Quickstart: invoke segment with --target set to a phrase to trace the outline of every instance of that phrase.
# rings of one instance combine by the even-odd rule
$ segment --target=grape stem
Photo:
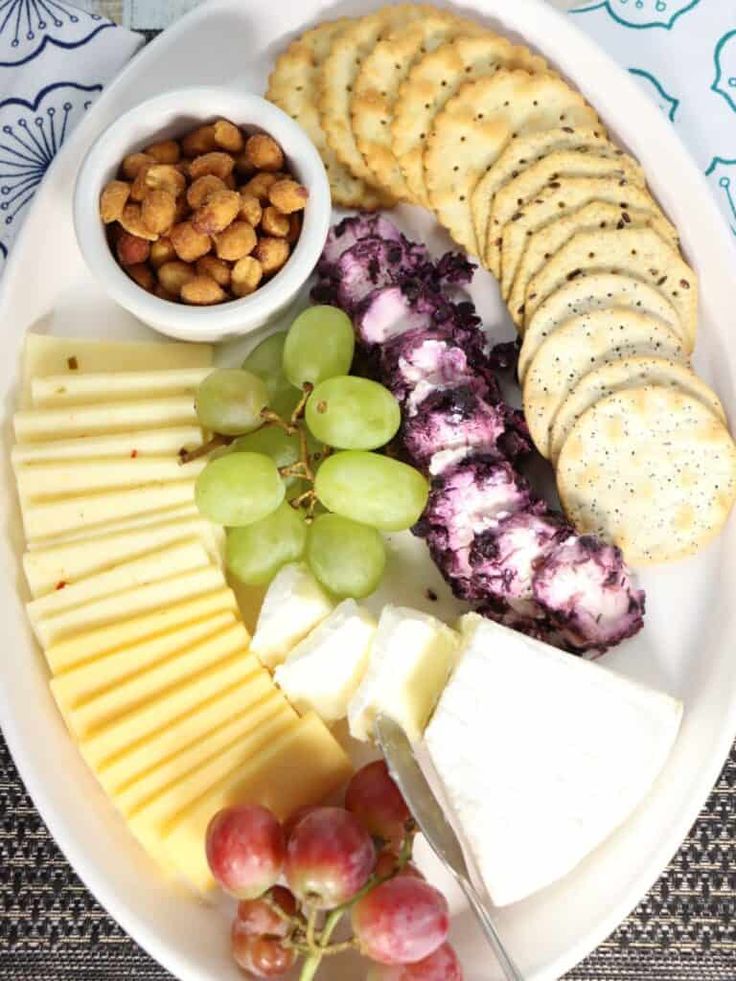
[[[181,448],[178,453],[180,466],[207,455],[217,448],[229,445],[233,442],[234,437],[220,434],[216,434],[207,441],[195,449],[189,450]]]
[[[297,424],[294,422],[285,420],[276,413],[266,408],[261,411],[260,416],[266,424],[274,425],[282,429],[290,436],[295,435],[298,429]]]

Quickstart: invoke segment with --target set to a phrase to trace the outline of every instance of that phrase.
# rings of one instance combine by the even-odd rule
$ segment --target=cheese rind
[[[459,636],[438,619],[413,609],[385,606],[371,648],[369,662],[363,680],[348,707],[348,716],[351,736],[364,741],[372,739],[375,717],[381,712],[399,724],[412,742],[421,739],[424,728],[455,663],[459,644]]]
[[[464,619],[465,645],[458,665],[425,732],[426,747],[469,854],[497,906],[517,902],[566,875],[630,816],[657,779],[677,738],[683,705],[675,699],[618,675],[603,666],[577,658],[472,614]]]
[[[335,605],[306,566],[300,563],[292,563],[282,568],[271,583],[264,599],[251,644],[251,649],[267,667],[272,668],[283,662],[290,650],[331,613]]]
[[[348,704],[363,677],[368,661],[371,642],[376,631],[376,619],[350,599],[342,602],[292,650],[284,663],[276,668],[274,679],[299,712],[313,710],[327,723],[333,722],[346,717]]]
[[[316,714],[310,712],[279,738],[273,740],[253,759],[221,781],[177,817],[166,830],[164,844],[168,858],[186,879],[203,893],[214,885],[202,845],[208,823],[221,808],[245,801],[258,803],[272,810],[278,819],[284,820],[300,806],[320,803],[350,776],[352,769],[349,759],[339,744]]]

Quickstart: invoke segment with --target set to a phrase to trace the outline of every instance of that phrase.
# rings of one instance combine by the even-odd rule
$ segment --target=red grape
[[[238,904],[236,918],[233,924],[233,930],[249,935],[262,935],[279,938],[287,937],[290,927],[289,922],[277,914],[263,898],[243,900]],[[269,892],[268,897],[288,915],[292,916],[296,913],[297,905],[296,900],[292,893],[284,887],[276,885]]]
[[[401,841],[405,835],[408,822],[412,819],[409,810],[398,788],[390,776],[385,761],[379,760],[367,765],[355,773],[347,788],[345,802],[346,809],[355,815],[371,835],[389,841]]]
[[[287,842],[297,824],[310,813],[318,809],[313,805],[305,805],[300,807],[289,816],[283,824],[284,835]]]
[[[445,943],[427,958],[413,964],[394,966],[374,965],[369,970],[366,981],[463,981],[463,973],[460,963],[454,950],[449,943]]]
[[[332,909],[344,903],[363,887],[370,875],[375,863],[375,851],[370,837],[354,816],[339,807],[316,808],[296,825],[287,844],[285,874],[290,887],[299,899],[321,909]]]
[[[297,960],[297,951],[286,947],[278,940],[266,937],[252,936],[242,933],[233,932],[232,941],[232,955],[237,965],[244,970],[259,978],[279,977],[288,972]]]
[[[280,825],[272,813],[265,808],[256,805],[227,808],[216,814],[209,824],[206,837],[206,852],[209,865],[214,877],[223,889],[239,899],[250,899],[260,896],[278,880],[284,864],[285,850],[284,836]]]
[[[357,902],[352,911],[352,926],[361,950],[366,956],[382,964],[410,964],[427,957],[446,941],[449,928],[448,904],[442,894],[421,879],[408,876],[398,876],[378,886]]]

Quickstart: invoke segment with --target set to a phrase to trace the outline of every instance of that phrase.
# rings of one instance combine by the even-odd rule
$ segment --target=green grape
[[[297,434],[291,435],[276,425],[266,425],[251,433],[236,439],[228,448],[227,453],[244,452],[251,452],[264,454],[272,459],[278,468],[291,466],[299,460],[300,454],[299,438]],[[300,479],[296,477],[284,477],[284,481],[288,490]]]
[[[363,451],[343,451],[328,457],[317,472],[314,486],[317,497],[327,510],[385,531],[396,531],[410,528],[419,518],[426,504],[429,488],[426,480],[418,471],[408,465],[382,455]]]
[[[380,384],[360,377],[336,376],[319,384],[307,402],[305,418],[310,431],[321,441],[336,448],[354,450],[370,450],[383,446],[391,440],[398,430],[401,420],[401,411],[397,401],[390,391]]]
[[[302,512],[295,510],[285,501],[278,508],[264,518],[245,527],[232,528],[228,530],[226,545],[226,564],[229,571],[244,584],[255,586],[267,585],[284,564],[298,560],[303,556],[307,540],[307,527]]]
[[[287,335],[283,355],[283,369],[288,380],[300,390],[306,382],[316,385],[330,377],[348,374],[352,361],[355,343],[352,324],[347,315],[336,307],[317,305],[304,310],[294,321]]]
[[[283,373],[283,350],[287,334],[283,331],[271,335],[258,344],[243,361],[242,368],[259,377],[266,385],[269,395],[269,404],[271,409],[283,418],[290,418],[301,397],[301,392],[292,386]]]
[[[382,577],[386,562],[386,550],[382,536],[376,529],[335,514],[326,513],[316,518],[309,530],[307,546],[307,560],[315,576],[336,597],[360,599],[367,596],[376,589]]]
[[[196,410],[199,421],[203,428],[226,435],[240,435],[256,429],[262,425],[261,411],[269,405],[268,391],[264,382],[254,374],[238,369],[219,369],[207,376],[200,385],[196,397]]]
[[[252,524],[272,513],[284,501],[285,487],[273,459],[261,453],[239,452],[221,456],[209,462],[197,479],[195,487],[195,501],[200,512],[210,520],[221,525],[237,527]]]

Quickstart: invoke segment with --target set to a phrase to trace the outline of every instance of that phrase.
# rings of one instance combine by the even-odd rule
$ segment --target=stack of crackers
[[[390,5],[363,17],[325,22],[301,35],[277,60],[266,94],[303,126],[323,156],[335,205],[371,211],[402,202],[428,207],[456,241],[494,274],[522,339],[519,368],[525,414],[536,447],[555,465],[562,504],[579,531],[595,533],[621,546],[631,563],[671,561],[698,550],[722,528],[736,495],[736,453],[720,401],[689,367],[697,329],[698,278],[680,255],[678,233],[649,192],[640,164],[613,143],[593,108],[539,56],[471,20],[423,4]]]

